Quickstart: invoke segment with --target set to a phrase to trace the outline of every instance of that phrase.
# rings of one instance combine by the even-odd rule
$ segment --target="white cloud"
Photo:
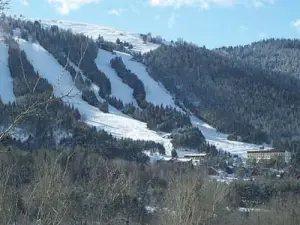
[[[29,5],[29,4],[28,0],[21,0],[21,4],[26,7],[30,6]]]
[[[127,11],[125,9],[119,8],[117,9],[112,9],[108,11],[109,16],[110,15],[121,16],[124,11]]]
[[[293,21],[291,24],[292,27],[300,31],[300,19],[296,19],[298,20]]]
[[[48,0],[48,3],[53,5],[58,12],[63,15],[67,15],[68,14],[72,11],[77,10],[82,6],[87,4],[96,3],[100,1],[101,0]]]
[[[148,0],[151,6],[157,7],[162,6],[172,6],[176,8],[179,8],[183,6],[190,6],[199,7],[204,9],[208,9],[214,6],[230,7],[238,4],[247,5],[247,2],[249,3],[256,8],[272,4],[275,4],[275,0],[252,0],[246,1],[242,0]]]
[[[202,8],[207,9],[214,5],[219,6],[231,6],[239,2],[241,0],[149,0],[150,4],[153,6],[173,6],[177,8],[184,6],[194,6]]]

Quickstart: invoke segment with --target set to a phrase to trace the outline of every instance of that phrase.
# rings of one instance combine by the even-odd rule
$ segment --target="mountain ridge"
[[[201,121],[193,117],[192,122],[194,126],[198,127],[204,132],[206,137],[208,137],[208,142],[214,144],[220,149],[238,153],[244,155],[247,149],[258,148],[258,146],[256,145],[249,145],[233,141],[228,141],[227,138],[228,135],[219,134],[215,129],[207,129],[207,125]],[[110,103],[119,104],[116,100],[110,98],[106,99],[105,100],[107,94],[105,93],[98,93],[102,95],[103,96],[97,96],[97,91],[94,90],[94,97],[90,96],[86,96],[86,97],[91,100],[88,101],[96,101],[91,99],[94,99],[99,100],[103,99],[104,100],[101,104],[107,104],[104,102],[109,101],[108,102],[107,106],[102,106],[105,107],[109,107],[111,111]],[[36,27],[30,28],[31,24],[28,29],[33,29],[36,35],[38,34],[47,37],[48,34],[44,33],[44,28],[39,28],[39,26],[37,23]],[[58,34],[57,32],[62,32],[54,28],[57,26],[51,26],[53,27],[48,27],[49,31],[46,32],[56,32]],[[102,42],[102,40],[96,40],[95,44],[99,44],[103,47],[106,43],[107,42]],[[177,44],[170,46],[163,45],[158,48],[164,48],[164,46],[166,47],[175,48],[179,46],[181,46]],[[160,86],[163,82],[159,79],[156,79],[152,81]],[[151,76],[147,75],[148,78],[153,77],[150,79],[156,78],[158,78],[152,75]],[[135,116],[139,116],[137,115],[141,112],[135,111]],[[136,71],[136,75],[140,76],[140,72]],[[53,36],[53,41],[55,40],[55,34],[54,36],[52,35],[56,33],[50,34]],[[90,71],[81,71],[84,73],[90,73]],[[129,107],[127,113],[131,110],[130,107],[132,106],[127,106]],[[125,59],[126,68],[128,65],[128,61],[127,63]],[[149,73],[149,66],[147,65],[146,64],[147,68],[147,69]],[[114,50],[109,54],[114,54],[115,50]],[[177,102],[182,100],[176,98]],[[55,50],[58,54],[60,50],[58,49],[59,50]],[[82,36],[77,36],[80,38],[85,38]],[[37,39],[42,38],[37,36],[36,36]],[[177,103],[172,106],[176,107]],[[47,45],[46,41],[43,45]],[[94,84],[94,88],[98,85]],[[187,106],[189,112],[190,109],[188,105],[188,107]],[[149,51],[152,52],[157,52],[156,50],[154,51]],[[173,97],[172,95],[170,99],[174,98]],[[87,41],[91,42],[93,41],[89,40]],[[169,90],[170,92],[170,88],[166,88]],[[175,93],[172,90],[171,93]],[[89,95],[92,93],[86,93]],[[71,32],[69,35],[72,36]],[[132,115],[132,112],[129,113]],[[101,91],[100,89],[98,92]],[[124,106],[120,107],[123,108]],[[150,107],[149,109],[146,110],[150,110]],[[49,29],[54,29],[52,30]],[[93,51],[95,50],[90,50]],[[93,52],[92,55],[94,54]]]

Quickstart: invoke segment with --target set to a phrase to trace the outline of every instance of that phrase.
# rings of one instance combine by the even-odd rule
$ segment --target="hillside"
[[[242,155],[249,149],[258,148],[256,145],[227,140],[227,135],[217,132],[214,128],[192,115],[186,107],[178,106],[178,102],[170,91],[166,90],[163,84],[153,79],[148,73],[146,67],[142,64],[133,60],[131,55],[116,51],[124,48],[121,43],[117,44],[101,39],[92,39],[83,35],[60,29],[56,26],[48,26],[44,27],[37,21],[33,22],[17,20],[8,17],[6,20],[8,33],[12,33],[13,29],[23,27],[20,31],[20,37],[12,39],[8,36],[6,42],[6,50],[13,52],[9,56],[8,62],[11,72],[7,71],[6,80],[13,78],[13,92],[17,98],[17,102],[23,102],[24,98],[32,103],[32,89],[37,90],[45,95],[53,89],[55,98],[59,99],[66,94],[72,96],[61,98],[65,106],[70,108],[79,120],[69,124],[63,120],[53,121],[52,134],[45,133],[39,138],[50,138],[49,146],[68,145],[83,142],[78,140],[73,127],[82,126],[81,122],[85,122],[92,130],[87,132],[96,132],[94,127],[100,132],[105,131],[120,139],[125,138],[136,140],[149,141],[153,144],[140,142],[136,143],[140,146],[149,146],[143,149],[138,148],[134,157],[140,157],[137,152],[150,150],[165,152],[170,156],[174,140],[164,137],[181,128],[181,135],[176,134],[176,146],[186,148],[195,147],[195,142],[188,138],[194,138],[195,134],[200,135],[194,151],[205,151],[210,148],[208,144],[213,144],[219,149]],[[19,126],[27,138],[17,145],[32,147],[37,134],[37,126],[41,127],[40,123],[44,123],[44,114],[42,119],[38,120],[34,126],[23,123]],[[29,88],[20,84],[26,80],[30,79]],[[94,139],[89,145],[96,147],[100,144]],[[11,119],[4,119],[3,127],[8,126]],[[25,62],[26,70],[24,74],[20,65]],[[5,99],[9,92],[1,93],[1,99]],[[41,141],[35,148],[45,147]],[[201,132],[195,133],[192,127],[198,128]],[[51,124],[51,119],[58,118],[54,115],[47,123]],[[82,50],[85,45],[85,53],[82,58]],[[21,62],[16,54],[22,54]],[[100,145],[107,148],[107,142]],[[34,82],[38,84],[35,89]],[[201,136],[206,136],[206,141]],[[121,147],[120,143],[114,143]],[[15,66],[10,65],[13,62]]]
[[[269,39],[253,43],[248,45],[242,46],[230,47],[226,47],[217,49],[222,52],[227,52],[230,56],[242,61],[250,65],[255,67],[259,67],[265,70],[270,71],[277,72],[298,78],[300,78],[300,41],[296,39],[293,40],[289,39]]]
[[[157,49],[146,54],[138,59],[143,61],[147,66],[149,74],[164,85],[169,91],[176,94],[176,99],[181,101],[198,116],[214,126],[220,131],[232,134],[229,138],[235,140],[240,140],[259,143],[270,141],[278,142],[282,139],[297,139],[300,131],[299,127],[300,105],[300,83],[298,79],[275,72],[265,70],[259,67],[246,63],[220,51],[210,50],[191,44],[180,42],[173,46],[162,46]],[[291,147],[287,145],[286,148]]]
[[[114,43],[119,39],[122,42],[127,42],[133,45],[132,50],[144,53],[156,49],[159,45],[154,43],[148,42],[144,42],[139,34],[134,33],[126,31],[121,31],[113,28],[96,25],[88,24],[77,22],[68,21],[54,20],[41,20],[41,23],[47,26],[57,26],[63,29],[69,29],[76,33],[80,33],[93,38],[96,39],[100,36],[104,38],[104,40]]]

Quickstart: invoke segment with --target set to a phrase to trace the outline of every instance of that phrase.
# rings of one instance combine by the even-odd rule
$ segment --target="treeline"
[[[0,163],[0,189],[4,190],[0,196],[0,216],[3,224],[10,224],[12,220],[17,224],[34,224],[41,221],[45,224],[84,224],[89,225],[96,224],[110,225],[131,224],[135,225],[150,224],[171,225],[194,224],[219,225],[256,225],[279,224],[294,225],[300,223],[298,181],[292,180],[287,184],[283,182],[261,183],[261,188],[255,184],[242,182],[229,184],[207,180],[202,168],[198,169],[188,166],[177,167],[170,165],[142,165],[127,161],[103,159],[98,151],[87,148],[65,148],[54,151],[43,151],[21,152],[17,151],[3,152],[4,148],[0,147],[1,154]],[[252,212],[240,212],[237,208],[249,199],[261,210]],[[239,197],[246,201],[238,202]],[[263,204],[258,199],[264,199]],[[275,194],[276,190],[279,195]]]
[[[16,97],[24,96],[29,93],[33,94],[34,93],[42,93],[46,91],[51,92],[53,88],[48,82],[47,80],[39,76],[39,74],[35,71],[33,67],[27,58],[25,52],[20,50],[18,43],[11,39],[9,39],[8,42],[9,46],[8,53],[8,66],[10,70],[11,77],[13,78],[13,91]]]
[[[295,195],[299,196],[300,192],[300,181],[291,178],[285,179],[280,179],[260,179],[252,181],[236,181],[231,184],[232,192],[229,196],[229,198],[232,202],[233,206],[248,207],[253,207],[265,204],[269,202],[273,199],[277,197],[284,199],[291,195]]]
[[[136,58],[142,60],[146,65],[151,76],[155,79],[162,82],[167,89],[172,93],[176,94],[176,98],[184,103],[184,105],[199,117],[213,125],[220,131],[232,134],[230,137],[234,140],[240,140],[248,142],[252,142],[260,144],[283,138],[290,138],[297,137],[300,132],[300,123],[296,122],[300,120],[300,94],[299,90],[300,84],[298,80],[290,78],[274,72],[266,71],[234,59],[226,54],[221,54],[220,51],[210,50],[183,42],[178,42],[173,45],[162,45],[157,49],[146,54],[141,58],[137,54]]]
[[[111,61],[110,63],[112,68],[116,70],[117,75],[121,78],[123,82],[133,89],[133,95],[137,102],[139,106],[143,109],[145,108],[146,100],[146,93],[144,85],[142,81],[138,78],[136,74],[132,73],[131,71],[127,69],[121,57],[114,57]]]
[[[172,143],[175,148],[180,147],[188,147],[193,149],[197,149],[200,151],[205,151],[205,149],[203,149],[206,143],[205,137],[203,135],[199,129],[195,127],[183,127],[173,130],[172,134],[171,134],[170,138],[172,138]]]
[[[99,71],[95,63],[96,58],[98,53],[98,47],[96,42],[92,39],[81,34],[73,34],[70,30],[66,30],[60,29],[56,26],[44,27],[37,21],[32,22],[28,20],[24,21],[14,19],[10,17],[5,17],[6,28],[10,32],[17,27],[21,29],[21,34],[23,39],[31,41],[37,41],[49,52],[63,65],[67,65],[67,61],[66,58],[69,58],[74,64],[79,66],[79,67],[88,78],[94,83],[98,85],[101,91],[101,96],[108,96],[111,92],[111,85],[109,80],[103,72]]]
[[[275,39],[273,38],[252,43],[248,45],[242,46],[227,47],[219,48],[218,51],[227,53],[229,57],[233,57],[246,63],[253,67],[261,68],[265,70],[274,72],[276,71],[282,73],[287,76],[291,76],[293,77],[300,78],[300,61],[299,63],[300,55],[300,39]]]
[[[134,141],[130,139],[116,139],[111,135],[104,131],[99,131],[94,127],[90,127],[83,122],[82,116],[77,109],[71,108],[65,105],[62,100],[54,98],[49,102],[50,95],[48,92],[37,95],[26,95],[22,100],[22,106],[15,103],[7,105],[0,104],[1,114],[1,125],[6,126],[12,123],[15,117],[24,111],[35,102],[41,103],[34,109],[34,113],[25,114],[21,121],[17,124],[16,133],[24,137],[22,141],[18,141],[18,137],[7,144],[7,148],[12,148],[16,147],[28,151],[45,148],[48,149],[56,149],[62,146],[73,148],[79,146],[94,149],[100,153],[104,158],[122,158],[131,161],[136,161],[142,163],[147,163],[149,158],[142,152],[148,150],[155,151],[164,154],[165,150],[161,144],[149,141]],[[15,130],[11,131],[14,138]]]
[[[141,109],[129,103],[125,104],[120,100],[113,97],[109,97],[108,100],[109,104],[110,104],[125,114],[130,116],[135,119],[144,122],[146,122],[149,129],[166,132],[170,132],[174,129],[186,126],[191,126],[191,122],[189,117],[185,114],[176,110],[175,108],[169,106],[157,105],[156,106],[148,102],[145,102],[145,108]]]
[[[133,45],[132,44],[125,41],[123,42],[119,40],[121,39],[117,39],[116,42],[111,42],[107,41],[100,35],[99,35],[96,41],[97,44],[99,48],[103,49],[110,52],[117,51],[123,52],[126,53],[131,54],[135,51],[132,51],[133,47]]]
[[[88,103],[89,104],[96,107],[100,110],[105,113],[108,113],[109,111],[109,105],[107,101],[102,101],[100,102],[97,98],[95,92],[91,90],[83,90],[82,93],[82,99]]]

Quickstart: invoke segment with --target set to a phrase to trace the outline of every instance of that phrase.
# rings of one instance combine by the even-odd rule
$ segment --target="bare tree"
[[[73,98],[72,93],[75,87],[75,84],[76,80],[80,74],[80,72],[78,69],[76,72],[75,78],[74,78],[72,86],[66,93],[64,93],[60,96],[54,96],[54,92],[58,85],[62,77],[65,74],[67,66],[70,64],[69,53],[67,57],[67,62],[64,66],[60,74],[57,74],[57,84],[53,87],[53,91],[48,95],[48,97],[42,100],[38,100],[30,103],[22,112],[17,115],[13,117],[13,122],[2,132],[0,132],[0,142],[3,140],[6,135],[10,134],[15,127],[21,122],[21,120],[38,110],[40,107],[44,107],[46,112],[49,104],[54,101],[63,100],[67,98]],[[19,50],[19,59],[21,67],[22,74],[24,82],[27,87],[29,93],[34,94],[36,93],[36,88],[38,84],[40,81],[40,76],[37,80],[35,85],[31,88],[28,83],[21,56],[21,52]],[[85,43],[81,43],[81,52],[80,59],[78,63],[77,67],[80,68],[81,63],[86,53],[88,47],[88,43],[87,42]]]
[[[174,177],[170,183],[165,202],[164,209],[162,209],[159,224],[167,225],[171,224],[176,225],[206,224],[212,224],[213,219],[218,217],[222,205],[228,193],[228,188],[226,184],[212,181],[204,180],[202,176],[198,172],[192,172],[188,174],[181,174]]]

